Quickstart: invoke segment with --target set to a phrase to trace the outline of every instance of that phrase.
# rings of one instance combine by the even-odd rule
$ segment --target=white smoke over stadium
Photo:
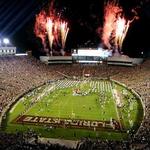
[[[112,56],[112,51],[110,50],[104,50],[103,48],[99,47],[98,49],[100,56],[100,57],[105,58]]]

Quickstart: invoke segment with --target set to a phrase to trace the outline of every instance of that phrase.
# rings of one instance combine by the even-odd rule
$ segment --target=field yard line
[[[19,102],[20,104],[20,101],[16,101],[18,102],[11,108],[10,113],[12,113],[18,104]]]
[[[113,92],[115,97],[116,103],[118,106],[121,104],[121,100],[116,89],[114,89]]]
[[[71,116],[72,118],[73,110],[73,101],[71,99]]]
[[[45,94],[47,94],[47,92],[50,92],[54,88],[54,86],[51,86],[50,88],[43,91],[42,93],[38,94],[38,96],[35,98],[36,100],[35,101],[38,101],[42,99],[43,96],[45,96]],[[24,114],[28,113],[30,109],[36,104],[38,103],[35,103],[31,106],[23,113]],[[42,96],[41,96],[42,95]],[[34,101],[34,100],[33,100]]]
[[[115,98],[113,91],[113,88],[111,84],[111,88],[112,94],[114,100],[115,106],[116,111],[118,119],[121,129],[122,131],[122,125],[120,121],[120,118],[119,113],[117,107],[116,100],[114,98]]]
[[[60,108],[63,109],[65,106],[67,102],[68,104],[68,100],[66,100],[64,104],[63,102],[63,106],[60,107],[60,103],[59,102],[58,108],[59,106],[58,111],[58,116],[60,119]],[[61,98],[59,99],[61,100]],[[61,102],[62,102],[63,101],[61,101]]]

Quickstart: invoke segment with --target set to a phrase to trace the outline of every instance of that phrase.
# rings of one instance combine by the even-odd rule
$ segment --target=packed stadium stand
[[[0,118],[5,117],[5,113],[8,108],[16,99],[20,95],[32,89],[41,85],[50,80],[54,80],[64,78],[63,74],[72,77],[81,77],[85,74],[90,74],[90,77],[107,78],[113,79],[118,81],[124,84],[130,88],[136,91],[141,97],[143,101],[144,106],[145,114],[143,121],[138,131],[135,135],[131,136],[131,139],[127,141],[119,141],[121,142],[104,140],[104,141],[99,140],[83,139],[82,138],[75,149],[93,150],[98,149],[148,149],[150,148],[150,87],[150,60],[147,60],[141,65],[133,67],[109,66],[106,64],[102,64],[94,66],[92,65],[70,64],[64,65],[65,64],[53,65],[46,65],[42,63],[38,60],[32,57],[24,56],[4,56],[0,58]],[[32,149],[74,149],[58,145],[59,144],[52,145],[49,143],[43,144],[38,142],[38,136],[34,132],[29,130],[29,132],[25,134],[18,134],[20,133],[12,134],[0,133],[0,149]],[[29,143],[27,139],[31,139],[35,142]]]

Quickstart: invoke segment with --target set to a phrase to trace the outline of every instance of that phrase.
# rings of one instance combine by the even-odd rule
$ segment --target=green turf
[[[49,85],[45,85],[40,88],[36,89],[25,96],[18,101],[7,114],[6,120],[4,122],[6,132],[26,131],[31,128],[35,131],[42,136],[47,137],[61,138],[70,139],[78,139],[84,137],[88,137],[106,139],[110,139],[119,140],[127,138],[127,134],[125,133],[127,130],[136,129],[138,128],[142,120],[143,114],[143,109],[140,100],[134,96],[135,95],[124,87],[106,80],[83,81],[76,85],[72,85],[63,88],[67,83],[69,84],[73,82],[69,80],[61,80],[63,81],[58,81]],[[108,121],[112,118],[116,120],[122,124],[123,128],[123,132],[110,131],[103,129],[100,131],[95,131],[84,129],[68,129],[60,128],[50,129],[44,126],[26,125],[27,124],[22,125],[20,124],[14,123],[14,120],[21,115],[44,116],[49,117],[64,118],[92,120]],[[113,96],[113,87],[117,90],[121,97],[121,102],[123,103],[123,107],[117,107],[116,102]],[[73,96],[75,89],[80,89],[80,92],[83,93],[90,91],[87,95],[81,95]],[[44,92],[48,92],[44,96],[39,98]],[[47,90],[54,86],[53,90],[49,91]],[[130,97],[132,100],[129,104],[129,99]],[[126,94],[122,94],[124,90]],[[56,89],[56,87],[60,87]]]
[[[106,100],[109,102],[104,105],[104,107],[103,109],[99,102],[99,98],[97,94],[91,94],[87,96],[72,96],[72,89],[62,89],[64,90],[59,90],[49,94],[48,96],[43,98],[40,102],[36,103],[29,111],[27,111],[26,115],[33,115],[38,116],[42,114],[44,116],[56,117],[63,118],[85,119],[94,120],[103,120],[103,117],[105,120],[109,120],[112,116],[112,118],[117,119],[117,117],[115,109],[113,109],[115,106],[114,102],[111,98],[111,100]],[[104,118],[103,113],[105,111],[106,116]]]

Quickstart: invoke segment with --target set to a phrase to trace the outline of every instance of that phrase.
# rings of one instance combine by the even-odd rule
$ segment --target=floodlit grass
[[[114,87],[109,81],[104,80],[90,81],[83,81],[76,85],[65,87],[62,85],[71,84],[71,81],[66,80],[57,82],[55,86],[59,87],[54,90],[50,91],[38,100],[34,101],[41,95],[46,91],[43,91],[55,85],[46,85],[29,93],[29,94],[24,96],[24,98],[19,100],[12,108],[7,114],[7,117],[3,124],[5,125],[5,131],[8,132],[17,132],[15,131],[25,132],[31,129],[39,134],[44,137],[62,138],[69,139],[78,139],[84,137],[119,140],[126,139],[128,135],[125,131],[132,129],[137,129],[142,119],[143,115],[143,111],[141,103],[131,92],[118,84],[114,83]],[[124,131],[125,132],[108,131],[107,129],[102,129],[101,131],[97,131],[84,129],[76,129],[66,128],[68,129],[60,128],[51,129],[45,126],[36,125],[18,124],[13,122],[19,115],[24,115],[41,116],[61,118],[76,119],[91,120],[108,121],[112,118],[116,120],[122,124]],[[121,95],[121,100],[123,103],[123,107],[120,108],[116,106],[115,100],[113,96],[112,88],[115,88]],[[80,92],[83,93],[90,91],[87,95],[73,95],[75,89],[80,89]],[[126,93],[124,96],[123,89]],[[129,103],[129,99],[133,100]]]
[[[39,116],[39,115],[52,117],[65,118],[81,119],[94,120],[103,120],[110,120],[111,117],[115,119],[117,119],[116,113],[114,107],[114,103],[112,99],[107,101],[108,103],[105,104],[103,109],[99,102],[99,98],[97,94],[91,94],[87,96],[72,96],[72,90],[74,89],[62,89],[64,90],[59,90],[55,92],[51,93],[46,97],[44,98],[39,102],[34,105],[26,114],[27,115]],[[106,115],[105,118],[103,114],[105,110]]]

